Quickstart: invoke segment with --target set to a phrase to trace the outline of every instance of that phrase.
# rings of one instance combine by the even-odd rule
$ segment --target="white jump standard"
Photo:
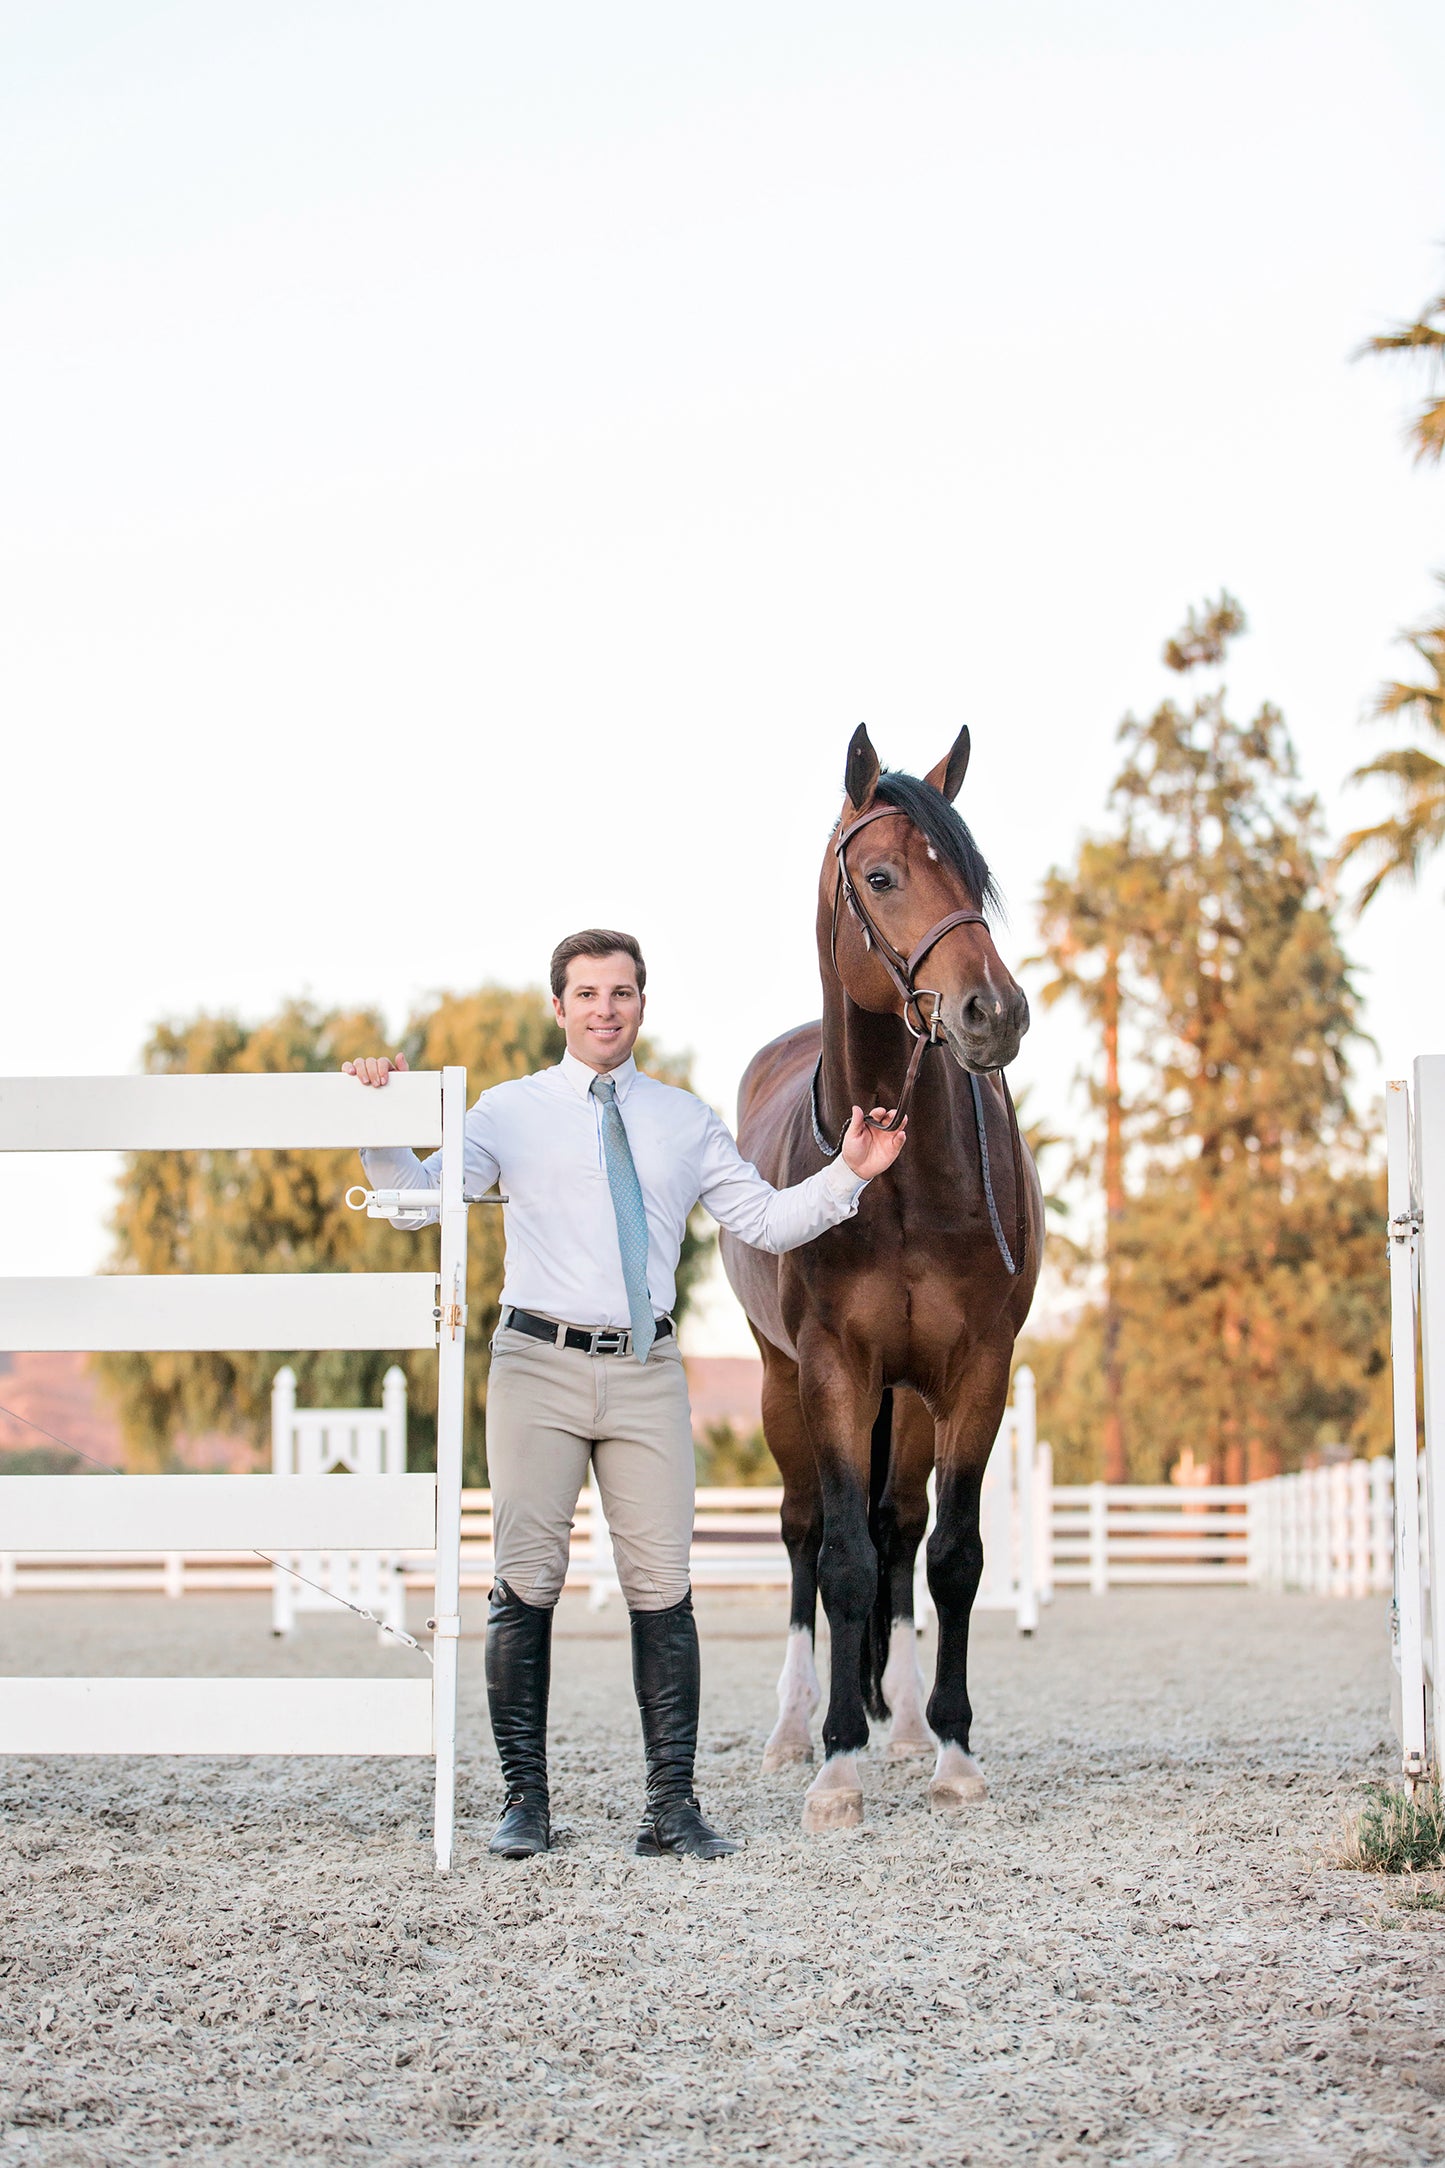
[[[1392,1612],[1392,1643],[1398,1682],[1398,1722],[1404,1779],[1411,1789],[1432,1771],[1439,1781],[1445,1738],[1445,1611],[1440,1562],[1445,1559],[1445,1057],[1428,1057],[1414,1063],[1414,1094],[1402,1079],[1387,1084],[1388,1201],[1395,1466],[1395,1597]],[[1416,1329],[1423,1365],[1424,1464],[1422,1484],[1417,1445]]]
[[[438,1471],[433,1475],[126,1476],[105,1480],[9,1476],[1,1498],[0,1550],[8,1552],[233,1552],[240,1543],[268,1552],[436,1550],[431,1679],[0,1678],[0,1753],[432,1755],[435,1762],[435,1860],[446,1871],[453,1851],[466,1254],[462,1170],[465,1070],[405,1076],[394,1096],[362,1092],[343,1076],[289,1075],[0,1080],[0,1152],[363,1148],[418,1143],[438,1145],[434,1210],[441,1224],[441,1272],[0,1279],[0,1350],[436,1349],[438,1353]]]

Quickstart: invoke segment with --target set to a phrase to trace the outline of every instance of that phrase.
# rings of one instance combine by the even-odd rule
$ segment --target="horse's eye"
[[[875,892],[880,893],[887,890],[893,886],[892,877],[885,871],[877,868],[866,876],[869,887]]]

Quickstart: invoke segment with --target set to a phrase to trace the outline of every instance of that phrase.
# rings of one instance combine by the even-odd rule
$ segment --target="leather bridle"
[[[855,887],[847,865],[847,845],[863,828],[885,817],[909,818],[900,808],[885,804],[865,812],[840,830],[834,847],[838,877],[834,894],[830,934],[830,960],[837,973],[836,941],[840,908],[844,902],[862,929],[867,945],[877,953],[903,1002],[903,1022],[915,1042],[897,1107],[890,1123],[878,1123],[869,1116],[869,1125],[892,1132],[900,1127],[905,1117],[925,1052],[940,1039],[942,994],[937,990],[916,985],[918,966],[948,932],[963,924],[986,924],[985,914],[975,909],[954,910],[932,925],[905,957],[882,932]],[[932,1013],[925,1023],[922,1004],[925,998],[932,1000]]]
[[[847,863],[847,846],[863,828],[884,817],[910,818],[902,808],[881,804],[840,827],[834,847],[837,873],[830,924],[830,961],[838,977],[836,946],[840,909],[844,903],[861,928],[867,946],[878,955],[903,1003],[902,1020],[914,1042],[894,1117],[886,1123],[865,1115],[866,1124],[886,1132],[898,1131],[905,1120],[925,1054],[940,1041],[942,992],[916,984],[918,968],[946,934],[962,924],[987,924],[984,912],[974,909],[955,910],[933,924],[905,957],[881,930],[854,885]],[[982,1097],[977,1073],[969,1071],[979,1149],[982,1184],[992,1230],[1006,1270],[1014,1277],[1023,1269],[1027,1236],[1022,1143],[1014,1103],[1000,1068],[998,1075],[1010,1126],[1016,1206],[1015,1242],[1012,1250],[1004,1234],[993,1191]],[[823,1056],[820,1052],[810,1086],[810,1109],[814,1139],[826,1156],[835,1157],[842,1145],[830,1144],[822,1131],[818,1098]],[[922,1004],[925,998],[932,1001],[932,1014],[925,1020]]]

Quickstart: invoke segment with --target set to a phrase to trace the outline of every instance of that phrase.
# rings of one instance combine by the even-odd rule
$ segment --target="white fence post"
[[[1368,1462],[1357,1458],[1349,1465],[1349,1520],[1350,1532],[1349,1587],[1352,1596],[1363,1597],[1369,1593],[1371,1584],[1372,1546]]]
[[[1307,1587],[1309,1594],[1331,1595],[1331,1544],[1329,1472],[1326,1467],[1304,1472],[1303,1481],[1310,1501],[1309,1518],[1310,1560]]]
[[[406,1373],[397,1365],[392,1364],[384,1375],[382,1402],[384,1447],[382,1472],[388,1475],[405,1475],[407,1465],[407,1424],[408,1402]]]
[[[1251,1586],[1270,1586],[1270,1532],[1272,1497],[1272,1479],[1262,1479],[1249,1485],[1246,1508],[1248,1578]]]
[[[1108,1536],[1108,1485],[1101,1480],[1089,1486],[1089,1548],[1090,1590],[1093,1595],[1106,1595],[1109,1585]]]
[[[1393,1080],[1386,1087],[1388,1249],[1390,1263],[1394,1494],[1392,1627],[1401,1698],[1400,1733],[1403,1775],[1412,1788],[1427,1768],[1424,1591],[1417,1418],[1416,1334],[1419,1297],[1419,1232],[1417,1228],[1410,1093],[1404,1080]]]
[[[397,1364],[388,1367],[383,1380],[383,1472],[389,1476],[405,1476],[407,1469],[408,1396],[406,1374]],[[385,1560],[385,1587],[380,1591],[379,1602],[387,1625],[398,1631],[405,1631],[405,1584],[403,1562],[399,1555],[391,1554]],[[377,1572],[382,1571],[382,1561],[377,1560]]]
[[[1445,1609],[1440,1582],[1445,1576],[1445,1058],[1418,1059],[1415,1064],[1414,1137],[1418,1188],[1415,1200],[1421,1228],[1418,1246],[1420,1341],[1423,1375],[1426,1541],[1421,1545],[1429,1564],[1429,1607],[1432,1755],[1438,1778],[1445,1758]],[[1436,1232],[1435,1249],[1431,1248],[1431,1228]]]
[[[1054,1598],[1053,1547],[1053,1460],[1051,1444],[1041,1440],[1036,1447],[1035,1476],[1034,1551],[1034,1574],[1039,1603],[1050,1604]]]
[[[442,1122],[437,1439],[435,1614],[432,1624],[435,1775],[434,1857],[438,1872],[451,1870],[455,1827],[456,1714],[460,1623],[460,1550],[464,1428],[467,1285],[467,1209],[463,1194],[464,1127],[466,1111],[466,1070],[451,1065],[442,1070]]]
[[[271,1406],[272,1472],[277,1475],[295,1475],[294,1442],[294,1424],[297,1379],[290,1366],[282,1366],[273,1380]],[[281,1564],[273,1572],[272,1603],[272,1633],[277,1636],[287,1635],[295,1629],[295,1581]]]
[[[1370,1539],[1368,1585],[1370,1593],[1389,1593],[1393,1585],[1392,1545],[1393,1541],[1393,1494],[1392,1465],[1388,1456],[1382,1455],[1368,1461]]]
[[[1017,1562],[1017,1627],[1022,1634],[1032,1634],[1038,1623],[1039,1605],[1035,1577],[1036,1543],[1035,1539],[1036,1418],[1036,1386],[1031,1368],[1021,1365],[1014,1379],[1013,1477],[1017,1506],[1014,1550]]]

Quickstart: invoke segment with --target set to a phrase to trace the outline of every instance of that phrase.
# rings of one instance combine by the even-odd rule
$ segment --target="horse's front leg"
[[[823,1512],[823,1531],[818,1560],[818,1584],[830,1630],[830,1694],[823,1730],[825,1763],[805,1796],[802,1825],[809,1834],[858,1825],[862,1822],[862,1786],[856,1757],[869,1741],[863,1677],[865,1637],[878,1586],[878,1560],[867,1518],[871,1431],[880,1396],[879,1384],[867,1372],[866,1358],[851,1360],[837,1341],[820,1336],[800,1348],[801,1400],[816,1459]]]
[[[891,1719],[887,1755],[896,1760],[932,1757],[936,1743],[926,1720],[924,1684],[918,1660],[914,1597],[915,1561],[928,1521],[928,1479],[934,1463],[936,1425],[927,1407],[914,1392],[896,1387],[892,1394],[893,1419],[888,1479],[877,1513],[881,1560],[880,1619],[886,1590],[886,1653],[881,1679],[881,1697]]]
[[[948,1396],[950,1412],[938,1425],[937,1518],[927,1549],[928,1584],[937,1610],[938,1638],[935,1680],[927,1715],[939,1746],[928,1796],[935,1811],[954,1812],[987,1796],[983,1773],[970,1751],[972,1711],[968,1690],[968,1649],[971,1614],[984,1566],[979,1510],[984,1470],[1006,1406],[1011,1355],[981,1349]]]
[[[755,1333],[764,1359],[762,1410],[765,1438],[785,1482],[780,1524],[791,1565],[791,1601],[786,1651],[777,1690],[778,1717],[762,1753],[761,1774],[768,1775],[790,1764],[813,1761],[811,1721],[821,1696],[814,1655],[817,1590],[817,1562],[822,1533],[822,1506],[814,1457],[801,1412],[797,1366],[789,1357]]]

